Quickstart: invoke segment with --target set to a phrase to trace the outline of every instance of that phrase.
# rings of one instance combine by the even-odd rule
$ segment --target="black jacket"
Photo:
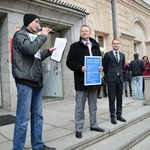
[[[97,86],[84,86],[84,73],[82,71],[82,66],[84,66],[84,56],[90,56],[89,51],[87,46],[83,44],[81,37],[80,36],[80,40],[77,42],[73,43],[70,47],[69,53],[68,54],[66,63],[69,69],[72,69],[70,70],[74,71],[74,78],[75,86],[75,90],[79,91],[83,91],[88,89],[91,88],[97,88]],[[101,56],[100,48],[98,43],[92,38],[90,38],[90,40],[92,43],[91,52],[92,50],[92,55],[95,56]]]
[[[137,58],[138,59],[135,59],[130,62],[129,69],[132,73],[132,77],[141,76],[142,76],[142,72],[145,70],[145,66],[143,61]]]
[[[119,75],[121,82],[124,82],[123,72],[125,60],[125,55],[121,52],[119,52],[120,57],[120,61],[118,62],[117,62],[113,52],[113,49],[112,51],[106,52],[104,56],[104,70],[106,82],[115,82],[117,80],[118,76],[117,74],[119,74]]]
[[[124,65],[124,70],[123,71],[124,77],[124,81],[132,81],[132,77],[131,73],[129,69],[129,64],[125,64],[127,65]]]
[[[42,34],[41,34],[36,37],[36,35],[28,30],[24,25],[22,28],[22,29],[16,32],[13,38],[13,42],[12,59],[12,73],[16,83],[25,85],[30,86],[38,87],[42,87],[43,83],[43,79],[42,60],[43,60],[49,56],[51,54],[48,49],[43,51],[40,53],[41,57],[41,59],[33,57],[36,53],[41,47],[45,42],[47,39],[46,35]],[[36,39],[32,39],[33,36]]]

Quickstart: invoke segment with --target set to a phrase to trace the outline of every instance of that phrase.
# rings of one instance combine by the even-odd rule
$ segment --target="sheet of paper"
[[[51,56],[51,59],[55,61],[60,62],[65,48],[67,41],[67,39],[65,38],[56,38],[55,40],[54,47],[57,49],[55,50],[54,50]]]

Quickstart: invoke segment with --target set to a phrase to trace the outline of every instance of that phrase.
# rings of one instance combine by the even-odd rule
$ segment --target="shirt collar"
[[[90,44],[91,46],[91,44],[90,40],[86,41],[82,39],[83,44],[85,45],[87,41],[89,45]]]
[[[113,51],[115,54],[116,50],[113,50]],[[118,52],[120,51],[118,50],[116,51]]]
[[[113,53],[116,54],[116,51],[114,50],[113,49]],[[119,50],[117,50],[118,54],[119,54]]]

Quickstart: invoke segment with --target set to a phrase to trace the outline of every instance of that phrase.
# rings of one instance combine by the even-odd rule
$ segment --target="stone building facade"
[[[59,63],[53,61],[48,58],[43,62],[44,76],[43,101],[46,101],[59,99],[63,100],[64,99],[74,100],[74,88],[73,73],[66,66],[66,59],[69,49],[70,44],[78,40],[80,35],[79,31],[82,24],[87,24],[91,27],[92,31],[91,36],[97,40],[100,44],[100,47],[103,54],[107,51],[112,50],[111,43],[113,38],[120,38],[121,42],[121,51],[125,53],[126,59],[130,60],[133,59],[133,53],[137,51],[140,55],[140,59],[144,55],[148,55],[150,58],[150,5],[142,0],[90,0],[85,4],[85,1],[75,0],[66,0],[62,1],[54,0],[1,0],[0,11],[0,81],[0,107],[10,111],[14,111],[16,107],[16,89],[14,80],[11,73],[11,49],[12,39],[15,32],[21,28],[22,24],[23,15],[26,13],[36,13],[40,18],[42,26],[49,26],[55,31],[54,35],[49,35],[47,41],[43,47],[44,48],[52,47],[54,43],[56,37],[67,38],[67,43],[61,62]]]

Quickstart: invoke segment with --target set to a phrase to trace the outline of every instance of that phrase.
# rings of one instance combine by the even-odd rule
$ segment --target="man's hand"
[[[84,65],[82,68],[82,72],[86,72],[86,67]]]
[[[41,33],[46,35],[47,36],[50,31],[51,31],[53,30],[48,27],[42,27],[42,29]]]
[[[55,50],[57,49],[53,47],[51,48],[49,48],[50,53],[51,53]]]
[[[103,66],[101,66],[98,68],[101,73],[103,70]]]

